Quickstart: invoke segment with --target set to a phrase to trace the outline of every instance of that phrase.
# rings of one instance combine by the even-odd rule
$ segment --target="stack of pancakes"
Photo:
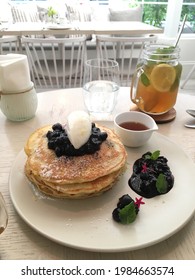
[[[85,198],[101,194],[112,187],[113,184],[121,173],[125,165],[127,156],[126,150],[116,134],[110,129],[96,124],[96,126],[100,128],[102,132],[107,132],[108,136],[106,140],[101,145],[100,150],[92,154],[86,154],[82,156],[65,156],[57,157],[53,150],[48,149],[48,142],[46,134],[51,128],[53,126],[46,126],[39,129],[30,135],[24,149],[27,156],[25,167],[25,173],[29,180],[43,193],[52,197],[65,198],[72,198],[76,199]]]

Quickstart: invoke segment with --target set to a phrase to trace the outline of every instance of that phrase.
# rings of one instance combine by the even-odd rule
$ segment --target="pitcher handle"
[[[142,66],[138,66],[140,67],[137,67],[133,75],[131,84],[130,93],[130,98],[133,103],[137,105],[137,104],[141,103],[140,102],[139,98],[136,97],[136,94],[138,82],[140,77],[144,71],[142,68]]]

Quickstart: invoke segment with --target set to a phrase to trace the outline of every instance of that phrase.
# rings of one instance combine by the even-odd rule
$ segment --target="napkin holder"
[[[34,85],[31,81],[29,88],[19,91],[6,91],[4,90],[0,91],[0,106],[1,110],[3,113],[7,118],[8,119],[12,121],[24,121],[30,119],[34,116],[37,109],[38,102],[37,95],[36,91],[35,90]]]

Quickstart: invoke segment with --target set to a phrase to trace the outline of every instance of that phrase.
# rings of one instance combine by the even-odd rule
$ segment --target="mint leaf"
[[[167,182],[165,177],[164,174],[160,173],[157,179],[156,183],[156,187],[158,191],[158,192],[162,194],[167,192]]]
[[[182,71],[182,66],[180,63],[175,67],[176,73],[176,78],[173,84],[170,89],[171,92],[175,91],[175,89],[179,87],[180,80]]]
[[[156,160],[159,156],[160,155],[160,151],[158,150],[156,150],[156,151],[152,153],[151,158],[152,160]]]
[[[150,81],[144,72],[143,74],[142,72],[141,77],[141,82],[142,82],[145,87],[146,85],[146,87],[150,85]]]
[[[119,217],[122,224],[128,224],[133,222],[134,221],[135,221],[137,215],[136,212],[134,203],[133,201],[127,205],[121,209],[120,209],[119,213]]]
[[[160,152],[161,151],[157,150],[150,155],[146,154],[148,155],[145,155],[145,159],[148,159],[155,160],[159,157],[160,153]]]

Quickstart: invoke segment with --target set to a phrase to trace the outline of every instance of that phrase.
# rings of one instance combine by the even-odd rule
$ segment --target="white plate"
[[[72,27],[68,24],[64,25],[58,24],[54,24],[53,25],[49,25],[48,24],[47,29],[55,30],[64,29],[69,29]]]
[[[23,170],[26,157],[23,151],[19,153],[11,170],[9,182],[9,188],[12,201],[17,211],[24,221],[37,231],[46,237],[61,244],[80,249],[91,251],[113,252],[133,250],[146,247],[161,241],[169,237],[178,231],[187,223],[194,213],[195,207],[194,199],[195,195],[194,164],[178,146],[167,138],[158,133],[154,133],[148,144],[140,148],[128,149],[128,165],[125,174],[121,176],[119,181],[113,187],[113,188],[101,196],[78,201],[37,198],[25,177]],[[162,155],[166,156],[169,160],[169,164],[175,177],[175,183],[173,189],[167,194],[150,199],[144,199],[145,205],[141,205],[140,211],[135,222],[129,225],[122,225],[113,221],[112,216],[112,212],[116,205],[119,197],[128,192],[133,198],[138,197],[128,186],[128,180],[131,174],[133,162],[145,152],[160,150]]]

